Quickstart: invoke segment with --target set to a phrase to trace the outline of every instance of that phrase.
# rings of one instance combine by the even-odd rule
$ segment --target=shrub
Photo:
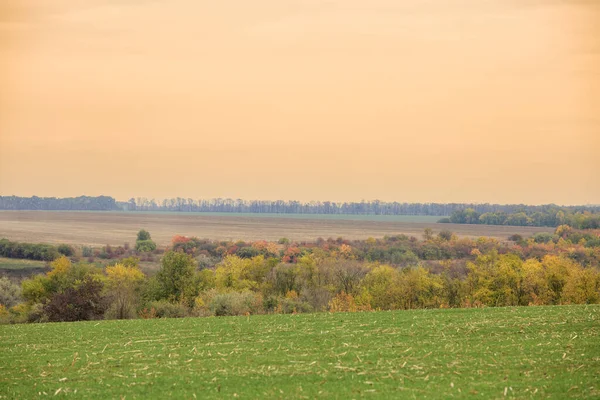
[[[21,243],[17,242],[12,242],[6,239],[2,239],[0,242],[0,256],[11,258],[32,259],[34,260],[51,261],[60,256],[60,255],[56,248],[53,246],[45,244]]]
[[[55,293],[44,307],[44,311],[51,322],[88,320],[100,319],[106,309],[106,302],[101,293],[104,285],[98,280],[87,275],[77,287],[69,287],[63,292]]]
[[[151,302],[143,309],[139,313],[142,318],[182,318],[187,316],[189,310],[185,305],[178,303],[172,303],[166,300],[159,300]]]
[[[151,237],[149,232],[143,229],[139,231],[137,235],[137,241],[142,241],[151,240]]]
[[[210,311],[216,316],[231,316],[238,315],[255,314],[262,311],[262,296],[249,292],[230,292],[216,295],[209,304]]]
[[[313,312],[314,308],[308,303],[304,301],[297,297],[286,296],[286,297],[280,299],[276,311],[279,313],[289,314],[300,313],[306,313]]]
[[[34,323],[49,322],[46,313],[44,312],[44,308],[43,304],[35,303],[28,309],[26,314],[27,322]]]
[[[508,240],[511,241],[518,243],[522,243],[523,242],[523,238],[522,235],[518,234],[514,234],[510,236],[509,236]]]
[[[136,251],[141,252],[152,252],[157,249],[156,248],[156,244],[154,241],[150,240],[140,240],[136,242]]]
[[[448,241],[452,240],[453,234],[451,231],[447,230],[443,230],[439,232],[438,237],[443,240]]]
[[[83,257],[93,257],[94,255],[94,253],[92,247],[91,247],[86,246],[82,247],[82,253]]]
[[[545,232],[539,232],[541,233],[536,233],[533,237],[534,241],[537,243],[547,243],[553,240],[553,234]]]
[[[365,306],[357,305],[355,300],[353,296],[342,291],[335,296],[329,303],[329,312],[349,312],[366,311],[370,310],[370,306],[366,305]]]
[[[241,247],[236,253],[237,256],[241,258],[246,258],[248,259],[252,258],[261,254],[261,252],[257,249],[253,247]]]
[[[62,255],[69,257],[73,256],[75,252],[73,247],[69,245],[65,244],[61,244],[57,247],[57,251]]]
[[[6,277],[2,277],[0,280],[0,304],[8,308],[9,308],[17,304],[21,301],[21,288],[17,285],[12,282]]]

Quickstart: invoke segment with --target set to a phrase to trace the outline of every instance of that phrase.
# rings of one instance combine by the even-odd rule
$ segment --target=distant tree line
[[[556,227],[562,225],[567,225],[579,229],[596,229],[600,228],[600,213],[587,210],[580,211],[575,208],[561,207],[550,207],[546,208],[521,210],[513,213],[499,212],[490,212],[480,213],[475,208],[470,208],[454,211],[450,217],[440,219],[439,222],[446,223],[469,224],[502,225],[519,226],[541,226]]]
[[[518,204],[509,205],[458,203],[407,203],[375,201],[346,202],[312,201],[308,202],[229,199],[209,199],[173,198],[160,201],[140,197],[131,199],[126,202],[118,202],[114,198],[106,196],[91,197],[85,196],[70,198],[55,198],[0,196],[0,210],[58,210],[147,211],[248,213],[307,214],[364,215],[406,215],[451,216],[439,221],[456,223],[525,226],[549,226],[554,227],[565,224],[581,229],[596,228],[600,227],[600,206],[559,206],[551,204],[538,206]]]
[[[95,196],[97,197],[83,196],[66,198],[44,197],[38,197],[0,196],[0,210],[79,210],[102,211],[119,210],[121,209],[114,198],[107,196]]]
[[[600,212],[600,206],[568,206],[546,205],[534,206],[521,204],[515,205],[457,203],[408,203],[375,201],[347,202],[313,201],[307,202],[278,200],[274,201],[264,200],[221,199],[210,199],[173,198],[160,201],[144,198],[131,198],[127,203],[119,203],[121,207],[128,210],[149,211],[211,212],[262,213],[303,214],[338,214],[361,215],[413,215],[448,216],[457,211],[464,210],[470,208],[481,214],[500,212],[510,214],[520,212],[531,214],[537,212],[544,213],[561,210],[565,212]]]

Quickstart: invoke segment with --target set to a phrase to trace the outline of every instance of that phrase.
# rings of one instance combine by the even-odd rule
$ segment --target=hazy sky
[[[107,194],[123,200],[132,197],[227,197],[251,199],[346,200],[373,199],[407,201],[530,203],[600,203],[600,5],[599,1],[515,0],[91,0],[0,0],[0,195],[74,196]]]

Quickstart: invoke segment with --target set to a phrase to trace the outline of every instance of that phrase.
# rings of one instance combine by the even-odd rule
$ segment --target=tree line
[[[437,222],[446,223],[469,224],[501,225],[520,226],[539,226],[556,227],[562,225],[567,225],[579,229],[596,229],[600,228],[600,212],[592,210],[579,211],[575,209],[552,207],[547,209],[518,211],[513,213],[500,212],[490,212],[480,213],[475,208],[470,208],[454,211],[449,218],[442,218]]]
[[[70,210],[109,211],[120,210],[123,208],[118,206],[117,202],[114,198],[107,196],[84,196],[64,198],[48,197],[38,197],[0,196],[0,210]]]
[[[132,198],[125,202],[117,201],[113,197],[103,196],[94,197],[84,196],[71,198],[0,196],[0,210],[91,210],[114,211],[162,211],[195,212],[307,214],[370,215],[408,215],[453,216],[457,223],[496,223],[495,214],[504,222],[498,224],[516,225],[523,223],[519,219],[523,214],[531,219],[532,223],[542,226],[557,226],[561,224],[560,213],[571,215],[586,213],[600,213],[600,206],[559,206],[551,204],[538,206],[518,204],[506,205],[492,204],[452,203],[417,203],[373,201],[349,202],[313,201],[307,202],[278,200],[272,201],[267,200],[215,199],[174,198],[159,200],[140,197]],[[471,209],[479,215],[476,222],[460,222],[459,214]],[[505,215],[518,215],[513,218],[501,218]],[[480,215],[487,215],[482,219],[478,219]]]

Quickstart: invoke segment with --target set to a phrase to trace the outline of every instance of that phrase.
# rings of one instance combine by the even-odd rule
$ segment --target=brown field
[[[310,241],[318,238],[341,237],[349,239],[362,239],[370,237],[382,237],[386,235],[403,234],[421,237],[425,228],[432,228],[436,233],[444,229],[448,229],[463,237],[489,236],[504,240],[511,234],[518,233],[526,237],[537,232],[554,231],[550,228],[443,224],[427,222],[374,221],[364,220],[321,219],[317,216],[303,218],[247,216],[221,216],[197,214],[92,212],[18,211],[1,211],[0,216],[0,237],[16,241],[96,245],[134,243],[137,231],[143,228],[149,231],[156,242],[160,245],[167,245],[175,234],[222,240],[276,240],[282,237],[286,237],[296,241]]]

